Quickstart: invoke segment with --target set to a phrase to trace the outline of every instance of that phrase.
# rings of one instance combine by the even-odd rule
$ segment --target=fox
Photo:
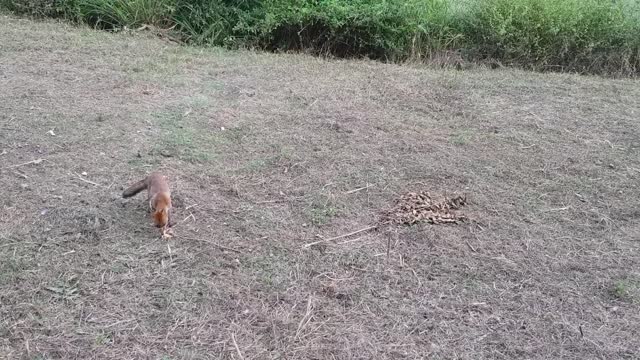
[[[171,194],[168,182],[165,176],[158,172],[152,172],[145,178],[135,183],[126,189],[122,194],[123,198],[127,198],[132,197],[146,189],[148,193],[149,209],[152,214],[153,221],[156,227],[161,228],[163,238],[172,236],[170,228],[172,225],[172,211]]]

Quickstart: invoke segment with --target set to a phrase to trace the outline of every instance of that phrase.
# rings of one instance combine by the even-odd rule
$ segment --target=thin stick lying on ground
[[[192,204],[194,205],[190,205],[186,207],[185,206],[185,210],[188,210],[194,207],[198,206],[198,204]]]
[[[269,200],[257,201],[253,203],[256,204],[263,204],[278,203],[282,203],[298,201],[301,199],[297,197],[290,197],[292,198],[279,199]]]
[[[188,220],[189,218],[193,218],[194,221],[196,221],[195,217],[191,212],[189,216],[188,216],[179,223],[181,224]]]
[[[551,208],[545,211],[550,212],[554,212],[567,210],[571,208],[571,206],[564,206],[566,207],[555,208]]]
[[[198,241],[213,245],[221,249],[231,251],[242,254],[243,252],[237,249],[232,248],[221,245],[215,242],[198,238],[186,237],[180,237],[187,240],[189,240]]]
[[[352,243],[358,241],[360,241],[365,238],[361,236],[354,239],[344,241],[337,243],[337,245],[341,245],[349,243]]]
[[[95,186],[101,186],[100,184],[93,182],[84,178],[79,174],[75,173],[76,176],[82,181]]]
[[[239,357],[241,360],[244,359],[244,358],[240,350],[235,338],[235,333],[232,332],[231,335],[232,341],[235,348]]]
[[[14,173],[24,179],[28,179],[29,177],[26,175],[16,170],[14,170]]]
[[[470,249],[471,250],[474,252],[477,252],[477,250],[472,246],[468,240],[465,240],[467,245]]]
[[[2,168],[3,169],[15,168],[20,167],[25,165],[34,164],[39,164],[46,159],[39,158],[39,159],[32,160],[27,162],[13,165]]]
[[[358,188],[351,190],[345,192],[345,194],[350,194],[363,190],[367,189],[371,187],[375,186],[375,184],[367,184],[366,186]]]
[[[276,200],[271,200],[259,201],[255,202],[255,204],[259,204],[276,203],[281,203],[287,201],[283,199],[278,199]]]
[[[334,237],[320,240],[315,242],[305,244],[302,248],[306,248],[320,243],[333,241],[339,239],[347,237],[377,228],[377,226],[370,226],[365,228],[349,233]]]
[[[311,319],[312,315],[311,316],[312,304],[312,299],[311,295],[308,299],[308,301],[305,315],[303,317],[300,321],[296,332],[295,338],[300,338],[300,335],[308,323]]]

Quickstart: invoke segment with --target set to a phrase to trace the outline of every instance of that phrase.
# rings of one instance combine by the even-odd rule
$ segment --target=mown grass
[[[195,163],[204,163],[210,161],[215,157],[215,153],[209,152],[205,150],[203,144],[212,144],[216,143],[215,135],[207,134],[203,134],[194,129],[191,124],[187,121],[187,112],[181,109],[172,109],[174,110],[162,112],[155,114],[156,124],[162,132],[159,140],[155,145],[152,153],[160,155],[164,157],[176,157],[184,161]]]
[[[640,305],[638,294],[640,189],[637,185],[640,89],[634,81],[512,71],[444,71],[362,62],[313,60],[305,56],[254,54],[172,46],[149,36],[106,35],[48,21],[36,22],[0,16],[3,82],[0,122],[0,187],[5,189],[0,217],[0,351],[1,358],[204,359],[216,355],[239,358],[234,341],[245,359],[366,359],[429,358],[516,359],[635,358],[640,329]],[[404,193],[423,190],[439,195],[463,192],[469,196],[467,224],[395,226],[323,242],[370,226]],[[121,189],[155,168],[166,173],[176,196],[176,237],[164,242],[149,221],[144,194],[122,201]],[[192,156],[196,150],[210,155],[206,163]],[[166,156],[155,152],[165,147],[175,151]],[[45,161],[13,167],[40,157]],[[64,46],[63,52],[51,53],[54,46]]]
[[[194,44],[267,49],[275,51],[300,51],[344,57],[366,57],[388,61],[442,59],[442,53],[456,53],[451,59],[498,62],[538,70],[552,70],[621,75],[637,75],[640,71],[640,4],[632,0],[616,1],[582,0],[468,0],[464,1],[442,0],[348,0],[192,0],[0,0],[1,5],[17,12],[49,16],[60,16],[108,29],[132,28],[146,24],[167,28],[172,27],[183,40]]]

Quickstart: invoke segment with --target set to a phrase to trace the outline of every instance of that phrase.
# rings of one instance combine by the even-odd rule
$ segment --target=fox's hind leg
[[[148,199],[149,206],[148,211],[150,213],[152,213],[155,209],[153,204],[154,202],[154,198],[153,196],[149,196]]]

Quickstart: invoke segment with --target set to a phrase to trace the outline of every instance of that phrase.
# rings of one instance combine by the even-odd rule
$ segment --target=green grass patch
[[[263,286],[267,289],[285,290],[289,285],[291,280],[290,275],[290,270],[293,265],[294,256],[285,249],[275,246],[268,245],[260,255],[248,257],[243,264],[253,275],[259,284]]]
[[[640,282],[633,279],[626,278],[628,279],[619,280],[614,283],[611,289],[611,293],[613,297],[619,300],[624,301],[630,302],[634,303],[640,301]]]
[[[337,204],[336,205],[328,195],[321,194],[314,197],[307,208],[307,217],[312,224],[316,226],[324,225],[328,223],[335,217],[339,215],[339,210]]]
[[[152,150],[152,154],[167,157],[175,157],[187,162],[196,163],[202,163],[211,161],[215,156],[215,152],[213,148],[216,142],[215,136],[200,131],[196,131],[194,126],[187,120],[188,112],[182,109],[177,109],[155,114],[156,123],[162,131],[161,141],[156,142]]]
[[[456,131],[455,133],[450,136],[450,140],[454,145],[461,146],[469,144],[471,142],[474,135],[473,131],[469,130],[470,129],[466,129],[464,130]]]

